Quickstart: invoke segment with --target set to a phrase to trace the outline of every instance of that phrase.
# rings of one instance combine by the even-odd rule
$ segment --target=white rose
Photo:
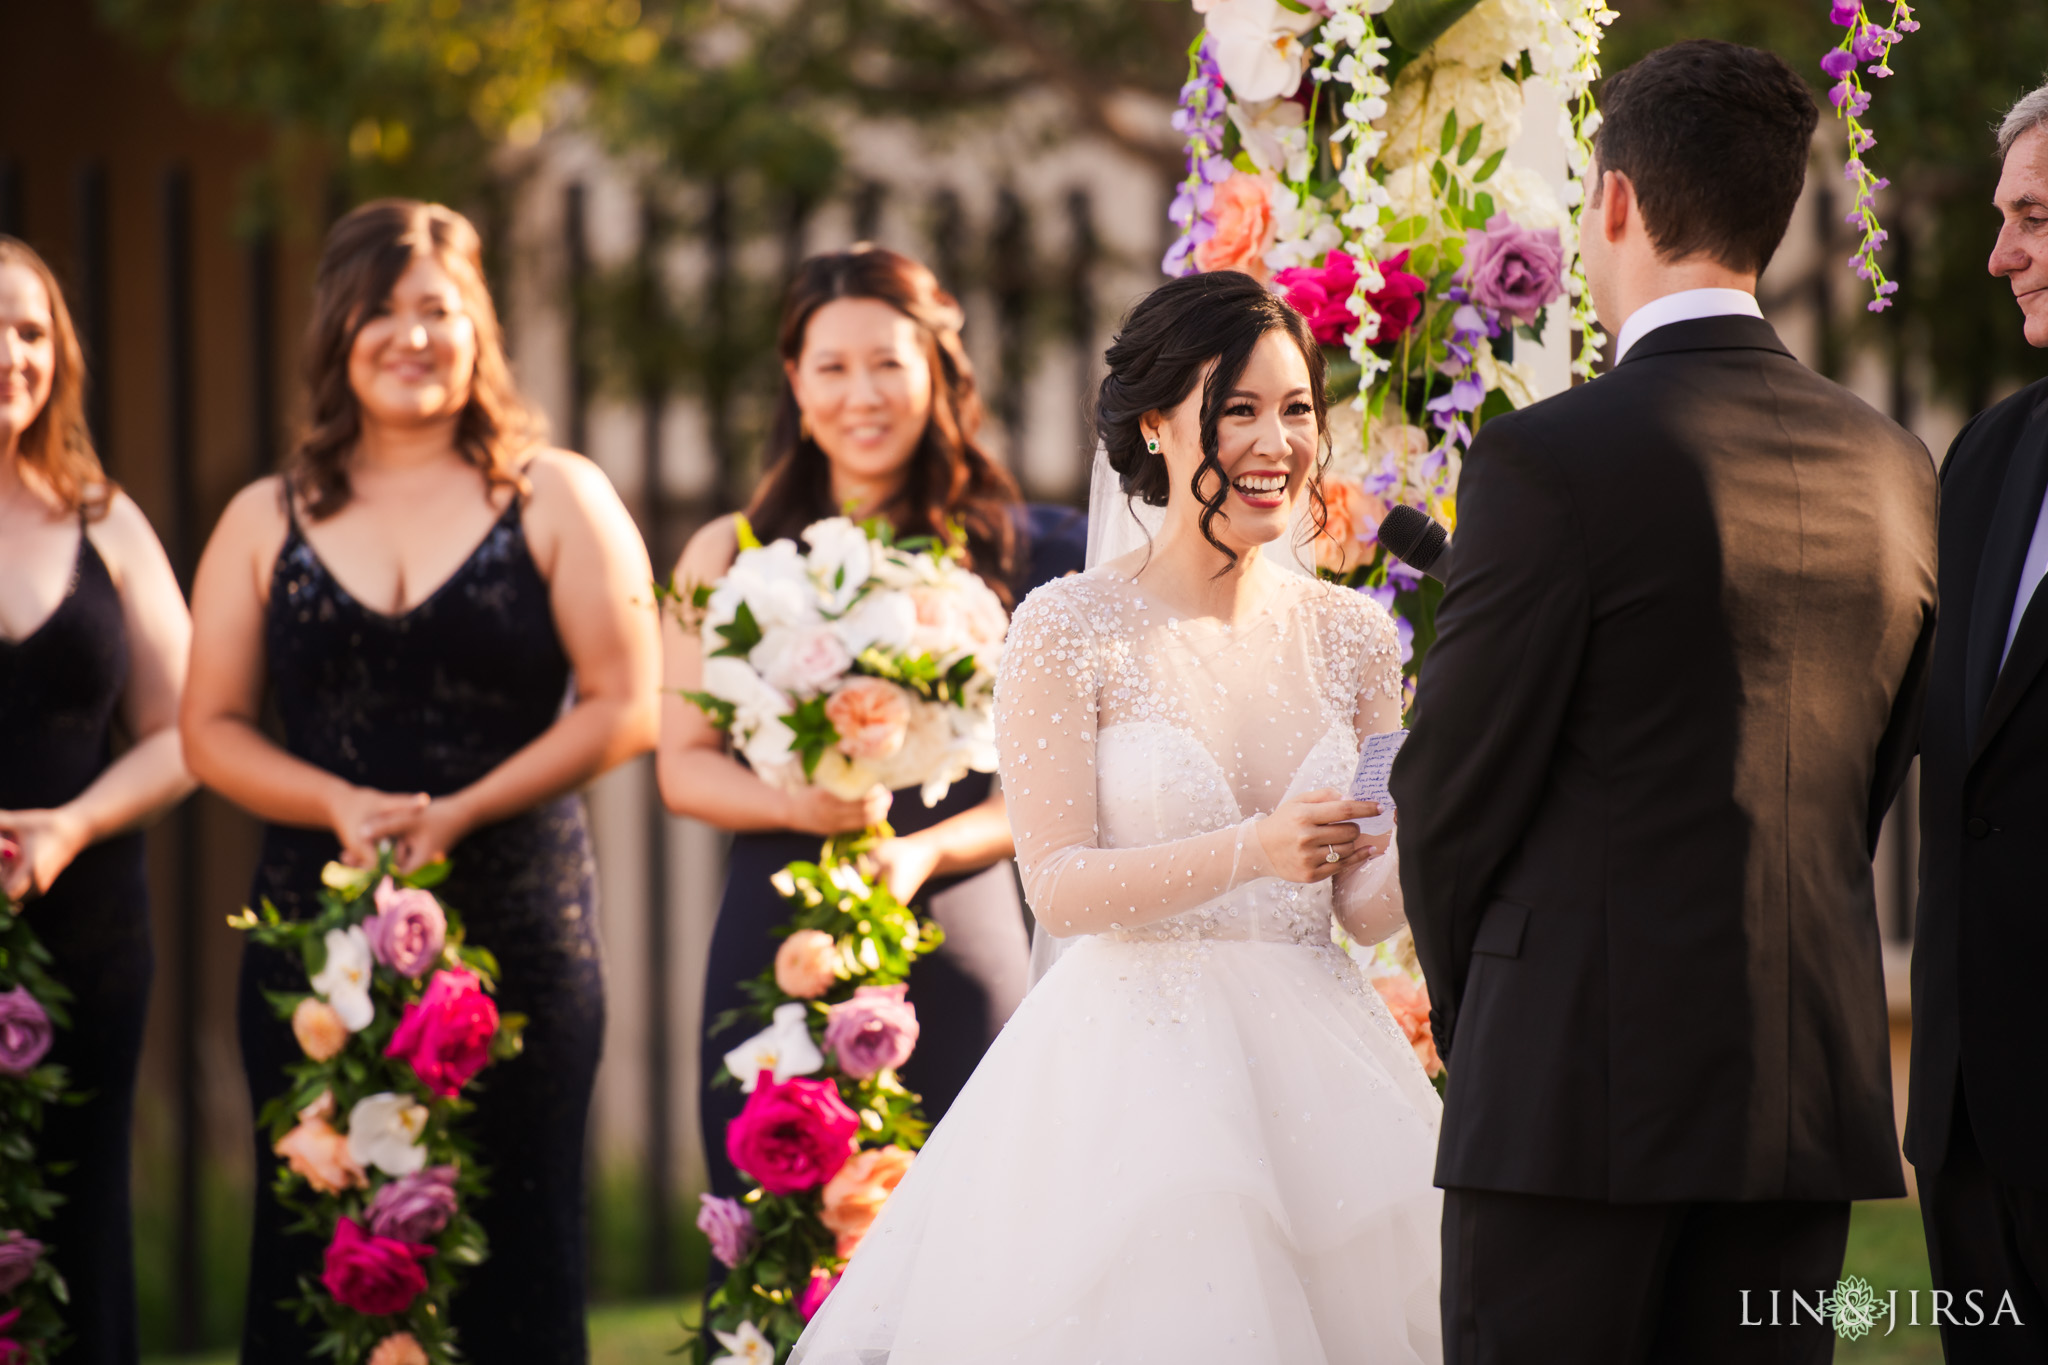
[[[1431,47],[1430,56],[1443,61],[1456,62],[1475,68],[1518,65],[1521,54],[1543,40],[1546,14],[1539,0],[1482,0],[1452,26]]]
[[[387,1092],[364,1097],[351,1108],[347,1125],[348,1150],[352,1161],[365,1170],[373,1166],[394,1177],[412,1174],[424,1168],[428,1151],[419,1143],[427,1125],[430,1111],[407,1095]]]
[[[908,591],[883,590],[869,593],[853,610],[833,623],[833,628],[850,654],[856,657],[869,647],[878,647],[887,652],[901,652],[907,649],[918,625],[917,609]]]
[[[766,681],[746,660],[725,656],[715,656],[704,659],[701,682],[703,691],[734,706],[736,710],[766,716],[780,716],[792,709],[789,698]]]
[[[736,609],[738,599],[746,601],[757,624],[764,630],[777,625],[803,625],[820,620],[818,593],[804,557],[793,541],[779,540],[759,548],[742,551],[714,593],[711,605],[715,617],[729,602]]]
[[[803,784],[801,769],[794,761],[794,733],[782,720],[772,717],[749,717],[746,725],[735,725],[744,734],[738,745],[740,752],[755,773],[774,786],[786,788]]]
[[[835,615],[845,611],[867,584],[871,571],[871,542],[867,534],[847,517],[834,517],[814,523],[803,532],[803,539],[810,548],[809,558],[811,571],[826,599],[826,610]]]
[[[1217,63],[1233,95],[1241,101],[1260,102],[1292,95],[1299,86],[1310,54],[1299,37],[1321,20],[1313,11],[1298,14],[1284,8],[1274,0],[1219,0],[1208,12],[1206,24]]]
[[[1474,168],[1494,152],[1511,144],[1521,130],[1523,97],[1520,86],[1496,69],[1484,70],[1427,58],[1409,64],[1395,81],[1382,127],[1388,137],[1381,158],[1387,167],[1400,167],[1419,160],[1426,163],[1438,153],[1446,115],[1456,110],[1460,140],[1475,123],[1483,126],[1478,152],[1471,164]]]
[[[350,1032],[360,1031],[372,1021],[375,1011],[369,990],[374,964],[369,940],[363,928],[359,925],[327,931],[324,937],[326,961],[322,971],[311,978],[310,985],[337,1013]]]
[[[1492,195],[1498,210],[1507,214],[1517,225],[1538,230],[1553,228],[1559,230],[1570,247],[1572,240],[1570,236],[1571,218],[1546,179],[1540,174],[1526,167],[1504,163],[1492,178],[1476,188]]]
[[[853,657],[831,626],[819,624],[801,627],[781,627],[768,631],[749,655],[749,661],[769,685],[789,695],[805,699],[828,689],[852,666]]]
[[[849,758],[835,747],[826,750],[819,759],[810,780],[811,784],[849,801],[861,800],[870,789],[882,779],[870,765]]]
[[[1364,462],[1364,415],[1348,399],[1329,406],[1327,421],[1331,455],[1331,472],[1340,476],[1354,476]]]

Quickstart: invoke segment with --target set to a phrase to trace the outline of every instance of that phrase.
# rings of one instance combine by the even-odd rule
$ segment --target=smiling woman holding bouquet
[[[489,1194],[472,1209],[490,1238],[490,1259],[470,1272],[451,1312],[464,1354],[473,1361],[580,1362],[587,1358],[583,1296],[583,1140],[603,1021],[593,862],[577,788],[653,743],[658,643],[648,603],[649,566],[636,530],[602,474],[578,455],[545,448],[510,378],[471,223],[440,205],[390,199],[358,207],[331,230],[318,273],[306,368],[310,418],[284,473],[246,488],[225,511],[196,576],[194,669],[182,717],[187,751],[201,780],[268,821],[251,903],[273,902],[287,919],[309,918],[331,859],[369,867],[387,840],[402,871],[448,856],[454,870],[438,891],[500,963],[498,1007],[530,1018],[524,1055],[494,1070],[463,1125],[488,1171]],[[278,1305],[323,1272],[319,1240],[289,1232],[283,1207],[268,1194],[279,1160],[265,1132],[258,1135],[258,1193],[242,1361],[301,1363],[312,1355],[313,1333]],[[265,992],[305,992],[306,965],[293,956],[251,943],[242,968],[238,1027],[255,1107],[283,1091],[287,1066],[326,1045],[296,1037]],[[282,745],[260,728],[267,695],[281,724]]]
[[[883,518],[900,538],[946,535],[956,527],[965,564],[1007,605],[1056,567],[1028,544],[1030,527],[1011,478],[975,441],[982,413],[971,364],[960,341],[961,309],[926,267],[892,250],[864,245],[806,260],[787,295],[778,339],[786,377],[769,444],[766,474],[745,515],[760,541],[798,540],[805,528],[830,517]],[[703,687],[704,657],[697,636],[671,621],[666,628],[660,782],[669,809],[737,832],[708,965],[706,1024],[750,1001],[742,987],[775,960],[788,910],[769,882],[786,863],[817,858],[821,839],[857,831],[887,818],[895,833],[872,856],[899,899],[928,908],[946,932],[946,945],[915,968],[908,993],[920,1026],[916,1049],[901,1075],[936,1122],[1024,994],[1030,957],[1025,923],[1008,864],[1013,848],[1001,794],[986,774],[972,772],[929,808],[914,787],[893,793],[877,786],[851,800],[820,785],[773,786],[729,752],[722,732],[678,693]],[[710,1085],[725,1058],[756,1026],[744,1022],[702,1037],[700,1115],[714,1192],[736,1196],[744,1188],[726,1155],[725,1131],[745,1100],[738,1089]],[[698,532],[675,567],[678,585],[712,583],[728,572],[740,547],[740,524],[727,516]],[[849,687],[838,721],[859,725],[867,698]]]

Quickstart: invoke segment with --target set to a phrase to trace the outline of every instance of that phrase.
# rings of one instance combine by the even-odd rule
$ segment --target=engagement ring
[[[1326,846],[1325,863],[1336,863],[1342,860],[1335,846]]]

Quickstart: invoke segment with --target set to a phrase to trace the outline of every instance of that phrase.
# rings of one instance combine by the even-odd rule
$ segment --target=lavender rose
[[[364,924],[375,958],[407,978],[417,979],[433,967],[440,957],[446,940],[446,917],[432,893],[420,888],[398,888],[387,876],[375,891],[376,915]]]
[[[1566,260],[1559,232],[1555,229],[1536,230],[1519,227],[1505,214],[1496,214],[1482,230],[1467,235],[1462,280],[1473,302],[1515,317],[1524,324],[1533,324],[1540,309],[1564,296],[1561,283]]]
[[[378,1190],[365,1212],[365,1222],[372,1235],[415,1244],[427,1242],[444,1229],[458,1208],[455,1190],[456,1167],[445,1165],[428,1168],[390,1181]]]
[[[0,1295],[11,1293],[29,1279],[44,1249],[41,1242],[24,1234],[18,1230],[10,1230],[0,1237]]]
[[[915,1009],[905,998],[907,985],[858,987],[852,998],[831,1007],[823,1039],[824,1047],[835,1054],[838,1068],[848,1076],[863,1080],[883,1070],[900,1067],[910,1058],[919,1037],[919,1026]]]
[[[697,1227],[708,1236],[714,1256],[729,1269],[735,1267],[751,1249],[757,1235],[750,1213],[739,1201],[702,1193],[700,1212],[696,1221]]]
[[[19,986],[0,994],[0,1074],[19,1077],[32,1070],[46,1055],[53,1040],[52,1023],[43,1008],[24,987]]]

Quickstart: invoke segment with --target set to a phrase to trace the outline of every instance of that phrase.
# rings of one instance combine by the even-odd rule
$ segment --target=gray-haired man
[[[1936,1289],[1953,1295],[1940,1322],[1946,1359],[1963,1363],[2048,1360],[2048,997],[2041,980],[2048,963],[2048,591],[2039,590],[2048,568],[2048,380],[2039,381],[1974,418],[1956,439],[1942,469],[1939,626],[1923,728],[1923,878],[1913,973],[1914,1034],[1906,1153],[1917,1169]],[[2048,348],[2048,86],[2016,103],[1999,130],[2003,169],[1994,202],[2004,221],[1987,267],[2013,287],[2030,345]]]

